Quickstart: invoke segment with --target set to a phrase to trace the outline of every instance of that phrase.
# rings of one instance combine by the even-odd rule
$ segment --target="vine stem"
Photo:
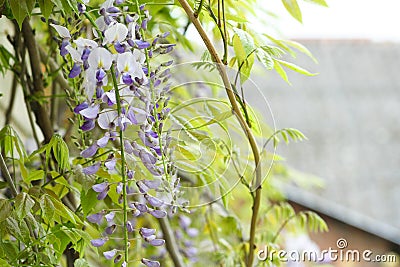
[[[126,226],[128,214],[127,207],[127,202],[126,179],[126,173],[125,164],[126,164],[124,148],[124,137],[122,129],[120,125],[119,135],[120,139],[121,164],[121,172],[123,188],[123,210],[124,232],[124,252],[125,262],[129,262],[129,247],[128,230]],[[112,68],[111,74],[112,73],[113,86],[114,86],[116,98],[118,116],[120,117],[122,112],[121,101],[115,72]]]
[[[242,114],[237,102],[225,68],[215,48],[201,24],[199,20],[197,19],[193,10],[186,0],[178,0],[180,4],[200,35],[213,60],[216,64],[217,69],[221,77],[233,111],[246,135],[254,157],[255,165],[255,183],[253,183],[253,190],[251,193],[253,198],[252,215],[250,228],[249,245],[249,250],[247,255],[246,264],[247,267],[251,267],[253,265],[254,257],[254,252],[256,247],[255,242],[255,235],[257,224],[257,220],[260,207],[261,197],[261,169],[259,149],[254,136],[245,119]]]
[[[175,267],[181,267],[185,266],[181,255],[172,229],[170,225],[168,217],[158,219],[165,241],[167,250],[173,262]],[[162,129],[160,129],[160,125],[157,113],[156,101],[155,96],[155,89],[151,77],[151,70],[149,53],[146,47],[145,52],[146,61],[148,72],[148,77],[153,105],[153,115],[155,119],[155,124],[158,136],[158,138],[163,167],[166,179],[168,181],[168,185],[170,185],[170,180],[168,176],[168,171],[163,149],[162,144]],[[138,0],[135,1],[138,14],[140,15],[140,8]],[[144,39],[144,31],[145,30],[141,29],[141,34]],[[139,15],[139,24],[140,26],[142,21]]]

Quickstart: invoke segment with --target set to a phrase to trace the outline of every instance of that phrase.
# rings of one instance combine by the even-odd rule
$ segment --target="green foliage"
[[[256,1],[243,1],[225,0],[223,15],[217,1],[196,1],[194,6],[203,25],[222,41],[221,59],[235,71],[237,77],[229,80],[240,108],[235,116],[230,104],[220,93],[222,87],[213,81],[219,81],[210,53],[206,50],[201,57],[201,62],[192,63],[196,70],[176,74],[209,82],[202,85],[212,92],[209,99],[198,97],[201,87],[190,93],[184,85],[173,88],[169,105],[171,110],[166,119],[162,134],[170,128],[170,146],[176,149],[169,155],[174,161],[164,163],[167,170],[173,163],[178,169],[176,175],[180,177],[184,189],[183,198],[189,200],[192,206],[188,215],[192,220],[192,229],[199,229],[199,236],[189,238],[196,245],[207,244],[207,248],[199,252],[201,260],[192,266],[219,265],[244,266],[247,252],[249,248],[247,232],[254,193],[250,191],[255,169],[254,156],[247,145],[247,134],[242,131],[242,125],[235,119],[241,111],[257,143],[265,142],[261,152],[264,161],[283,161],[278,155],[266,152],[267,145],[271,140],[275,149],[281,139],[286,143],[307,139],[299,130],[286,128],[274,132],[268,125],[261,123],[263,117],[246,104],[244,83],[250,78],[256,59],[269,71],[274,69],[286,82],[290,83],[286,69],[311,77],[315,74],[286,60],[287,55],[295,58],[297,52],[303,53],[316,62],[310,51],[300,43],[276,39],[265,33],[254,33],[248,18]],[[104,133],[94,131],[90,134],[77,128],[82,125],[81,117],[70,112],[66,114],[76,126],[59,122],[59,129],[66,129],[65,138],[56,133],[47,144],[38,143],[39,148],[28,156],[23,143],[14,129],[7,124],[0,132],[0,149],[10,167],[12,181],[18,190],[16,196],[9,199],[0,198],[0,266],[53,266],[63,264],[63,254],[67,247],[76,251],[80,258],[74,261],[74,267],[105,266],[105,262],[89,241],[102,235],[101,226],[88,222],[87,216],[97,212],[120,211],[123,205],[116,190],[122,178],[119,173],[109,170],[102,165],[95,174],[85,175],[81,169],[115,157],[118,171],[123,165],[120,140],[114,140],[108,148],[99,148],[95,158],[86,161],[75,150],[95,143]],[[74,20],[77,13],[77,0],[0,0],[0,7],[9,9],[8,19],[15,19],[20,28],[25,20],[34,25],[40,48],[49,55],[42,64],[47,67],[54,63],[54,72],[44,68],[40,72],[44,78],[54,76],[52,94],[45,97],[29,96],[24,100],[31,104],[33,100],[54,110],[73,109],[72,103],[80,103],[87,98],[82,89],[82,79],[64,81],[62,70],[69,70],[72,64],[69,58],[58,57],[54,51],[54,44],[48,45],[54,39],[52,27],[38,23],[37,14],[47,19],[52,19],[71,28],[72,36],[81,33],[85,37],[89,37],[93,29],[92,23],[98,16],[98,4],[94,0],[87,7],[86,19]],[[293,173],[282,162],[272,165],[269,174],[271,178],[262,186],[265,193],[257,226],[266,225],[267,229],[262,228],[257,233],[257,243],[277,247],[284,236],[281,230],[296,231],[326,231],[327,226],[317,214],[309,212],[295,213],[273,181],[284,176],[290,180]],[[197,46],[185,33],[192,28],[182,16],[182,11],[172,1],[146,5],[154,19],[149,22],[149,40],[153,40],[159,32],[171,31],[171,36],[162,39],[162,43],[174,42],[190,51],[197,51]],[[17,74],[24,68],[31,74],[29,65],[22,66],[21,58],[0,45],[0,71],[3,75],[11,69]],[[153,179],[153,175],[133,156],[126,154],[126,165],[135,172],[135,180],[128,180],[127,185],[137,195],[136,179]],[[135,235],[130,249],[135,250],[135,257],[150,257],[158,254],[156,247],[141,251],[142,244]],[[281,0],[289,13],[301,23],[302,17],[300,9],[296,0]],[[102,203],[98,201],[98,192],[93,191],[92,186],[103,181],[109,182],[109,193]],[[135,223],[140,227],[156,227],[157,221],[139,215]],[[141,127],[135,125],[128,128],[124,137],[141,142],[136,136]],[[180,229],[179,213],[170,219],[173,230]],[[109,240],[110,248],[118,247],[120,239]],[[307,0],[322,6],[327,6],[325,0]],[[32,86],[29,75],[18,77],[18,82],[24,82],[21,78],[28,78],[28,86]],[[166,256],[162,260],[163,266],[173,266]],[[56,92],[60,86],[64,90],[61,101]],[[11,186],[5,181],[0,181],[0,189]],[[129,1],[132,14],[137,11],[134,3]],[[172,187],[170,183],[163,181],[163,189]],[[158,54],[153,57],[161,61],[162,55]],[[181,249],[186,243],[178,240]],[[126,224],[118,220],[118,227]],[[179,51],[175,59],[180,60]]]

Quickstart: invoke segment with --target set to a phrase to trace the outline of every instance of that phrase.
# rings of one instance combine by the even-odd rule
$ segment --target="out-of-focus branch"
[[[25,19],[22,25],[22,34],[24,38],[24,44],[28,51],[29,55],[32,77],[33,83],[33,87],[30,93],[34,95],[34,98],[31,102],[31,106],[32,110],[35,114],[36,122],[39,126],[44,136],[46,143],[50,141],[54,131],[49,118],[48,113],[46,106],[38,102],[35,98],[39,98],[44,95],[44,88],[42,79],[43,75],[41,70],[40,59],[38,48],[34,35],[33,31],[29,23],[29,19]]]

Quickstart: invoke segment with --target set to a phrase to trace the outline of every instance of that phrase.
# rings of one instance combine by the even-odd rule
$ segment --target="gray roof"
[[[325,181],[325,189],[302,189],[293,185],[284,187],[290,199],[396,243],[400,245],[400,211],[398,206],[400,202],[400,44],[332,40],[330,41],[302,41],[313,53],[319,62],[318,66],[304,56],[298,56],[293,62],[320,74],[314,77],[305,77],[288,71],[293,87],[287,86],[273,71],[253,78],[268,100],[274,115],[277,128],[292,127],[300,129],[310,139],[305,142],[279,146],[278,153],[285,157],[289,165],[301,171],[317,175]],[[262,104],[248,94],[248,96],[256,106]]]

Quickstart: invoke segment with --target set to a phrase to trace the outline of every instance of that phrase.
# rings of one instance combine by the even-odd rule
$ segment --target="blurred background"
[[[374,255],[392,252],[399,253],[400,235],[400,133],[400,33],[398,29],[400,22],[400,1],[344,0],[327,1],[329,9],[301,2],[299,4],[303,14],[303,25],[296,21],[287,13],[280,1],[262,1],[264,10],[274,10],[275,16],[270,16],[256,26],[277,25],[275,35],[298,41],[308,48],[319,61],[316,65],[310,58],[300,55],[291,61],[319,75],[311,77],[288,73],[292,86],[286,84],[274,71],[256,75],[252,78],[265,95],[272,109],[277,129],[291,127],[301,130],[310,139],[304,142],[278,146],[277,153],[284,156],[288,164],[298,170],[318,176],[323,180],[323,187],[306,189],[295,183],[283,186],[287,196],[298,209],[313,209],[326,219],[330,229],[329,233],[316,235],[311,238],[323,249],[338,249],[336,243],[339,238],[347,239],[347,249],[372,250]],[[399,266],[399,256],[396,263],[335,262],[334,266]],[[256,99],[252,99],[252,104],[262,106]]]

